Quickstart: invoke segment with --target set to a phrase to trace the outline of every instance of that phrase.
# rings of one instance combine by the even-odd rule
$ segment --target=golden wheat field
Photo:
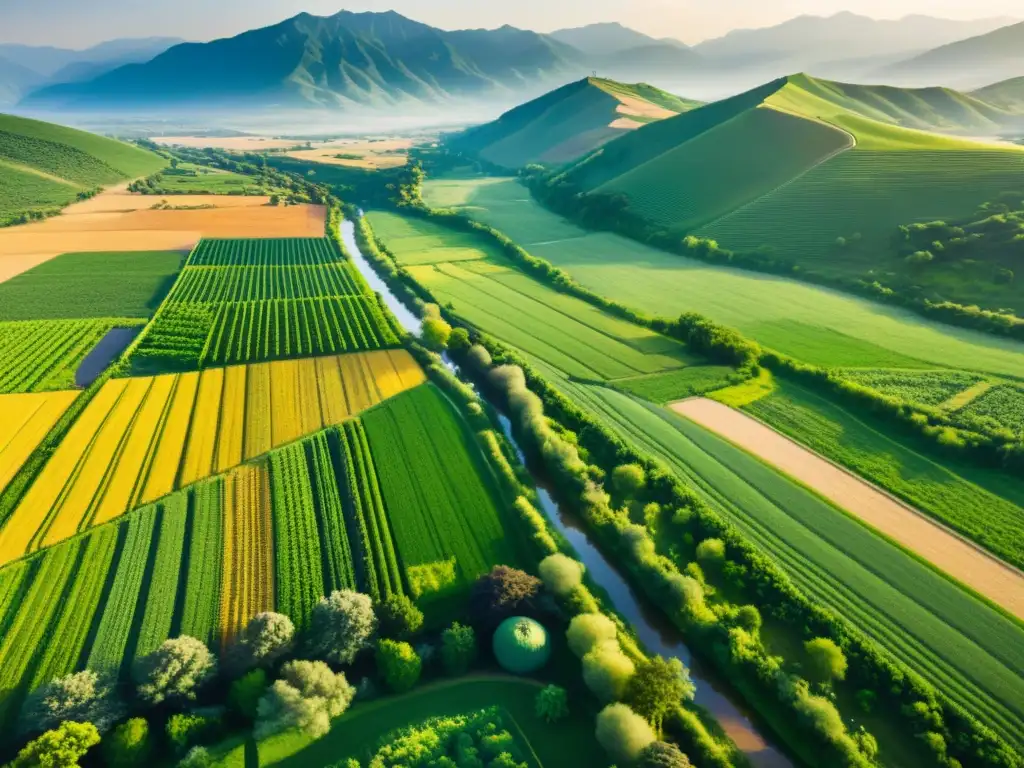
[[[46,435],[80,393],[76,391],[0,395],[0,493],[7,486]]]
[[[80,415],[28,490],[0,533],[0,565],[60,541],[192,483],[228,469],[286,443],[343,420],[426,380],[423,372],[406,350],[382,350],[371,352],[209,369],[199,372],[118,379],[107,382]],[[0,473],[7,464],[4,435],[0,432]]]

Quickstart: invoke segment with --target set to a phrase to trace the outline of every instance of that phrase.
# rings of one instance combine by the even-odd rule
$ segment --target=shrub
[[[56,728],[64,721],[91,722],[102,735],[124,714],[124,706],[117,698],[112,681],[103,677],[92,671],[86,670],[53,680],[39,687],[27,697],[21,713],[20,730],[23,734],[36,734]]]
[[[466,361],[470,368],[478,372],[483,372],[490,368],[493,362],[490,354],[486,348],[478,344],[471,346],[466,355]]]
[[[480,577],[474,585],[470,598],[470,611],[475,620],[482,626],[493,626],[513,615],[532,612],[533,602],[541,585],[540,580],[535,577],[520,570],[502,565],[495,567],[487,574]]]
[[[571,620],[567,632],[567,640],[569,648],[577,657],[582,658],[596,646],[604,641],[615,641],[618,633],[615,623],[605,615],[598,613],[589,613],[576,616]]]
[[[561,553],[550,555],[539,563],[539,573],[545,587],[556,596],[563,597],[569,594],[582,583],[584,568],[583,564]]]
[[[464,328],[456,328],[451,331],[448,340],[447,347],[449,351],[456,355],[466,354],[472,345],[468,331]]]
[[[310,629],[310,650],[316,656],[338,664],[350,664],[361,650],[367,647],[376,627],[376,618],[370,597],[350,590],[338,590],[321,599],[313,611]]]
[[[597,716],[596,735],[598,741],[601,745],[615,761],[624,764],[631,764],[639,758],[644,749],[656,740],[650,724],[624,704],[617,703],[606,706]]]
[[[737,613],[736,622],[738,626],[752,634],[756,634],[760,629],[762,625],[762,618],[760,613],[756,607],[752,605],[745,605],[740,607]]]
[[[844,680],[847,669],[847,660],[841,648],[830,638],[815,638],[805,643],[805,651],[808,657],[808,665],[810,673],[820,682],[829,682],[833,680]]]
[[[566,690],[559,686],[549,684],[538,693],[535,700],[535,713],[537,717],[542,719],[549,723],[556,723],[569,715],[568,699]]]
[[[695,687],[690,678],[689,673],[680,660],[656,656],[640,663],[629,682],[626,692],[626,697],[633,710],[647,719],[658,734],[662,732],[664,718],[679,706],[681,702],[692,700],[695,692]]]
[[[133,677],[137,687],[137,694],[142,701],[152,705],[168,702],[181,703],[195,700],[197,691],[216,675],[216,662],[206,645],[199,640],[188,636],[165,640],[154,652],[136,660],[133,667]]]
[[[456,622],[442,633],[441,640],[441,655],[442,663],[447,673],[451,675],[460,675],[465,673],[475,661],[477,656],[477,649],[475,633],[471,627],[460,624]]]
[[[551,651],[547,630],[537,621],[524,617],[510,617],[503,622],[494,633],[492,644],[495,657],[502,668],[515,674],[524,674],[536,671],[545,665],[550,657]]]
[[[264,612],[258,614],[251,619],[238,635],[228,654],[228,663],[236,673],[244,672],[256,667],[267,667],[289,651],[292,647],[295,630],[294,624],[289,617],[279,613]]]
[[[722,563],[725,558],[725,544],[721,539],[715,538],[709,538],[700,542],[696,549],[696,556],[698,561],[706,566],[716,565]]]
[[[183,759],[179,761],[178,768],[208,768],[214,763],[206,748],[201,746],[196,746],[191,749]]]
[[[583,678],[589,689],[602,701],[609,702],[622,699],[635,672],[635,665],[623,652],[616,641],[605,641],[592,648],[583,658]]]
[[[385,601],[377,605],[376,612],[380,634],[385,637],[405,639],[417,633],[423,624],[424,618],[423,613],[407,595],[393,595]]]
[[[245,720],[252,721],[256,719],[258,708],[258,702],[265,693],[269,685],[265,670],[257,668],[231,683],[227,697],[227,704],[230,709]]]
[[[89,749],[100,742],[100,736],[95,726],[91,723],[81,723],[66,721],[57,728],[46,732],[24,747],[11,764],[12,768],[59,768],[77,766],[80,758],[84,756]]]
[[[423,321],[422,328],[422,341],[429,348],[436,351],[442,351],[446,349],[453,328],[445,321],[439,318],[429,318]]]
[[[397,693],[401,693],[410,690],[419,680],[422,668],[422,661],[410,644],[398,641],[383,639],[378,644],[376,652],[376,662],[378,671],[389,689]]]
[[[143,765],[147,760],[152,750],[152,744],[148,723],[144,718],[139,717],[131,719],[115,728],[111,734],[102,741],[102,748],[106,764],[112,768],[132,768]]]
[[[627,498],[633,498],[646,486],[646,474],[642,466],[638,464],[619,465],[612,471],[612,486],[620,493]]]
[[[355,689],[348,683],[344,673],[334,673],[323,661],[291,661],[282,666],[282,678],[274,682],[259,702],[257,720],[254,734],[258,738],[293,728],[299,728],[316,739],[330,731],[331,718],[339,716],[347,709],[355,694]]]
[[[222,728],[222,723],[219,717],[211,717],[193,713],[179,713],[171,716],[166,723],[165,730],[168,742],[176,754],[183,755],[196,745],[215,740],[219,735]]]
[[[691,763],[687,756],[674,744],[661,741],[657,741],[650,744],[642,750],[636,768],[691,768]]]

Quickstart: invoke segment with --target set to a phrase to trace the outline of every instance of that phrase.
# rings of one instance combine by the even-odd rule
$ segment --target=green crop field
[[[377,235],[403,264],[407,253],[411,263],[421,265],[408,267],[410,274],[444,304],[452,303],[456,313],[478,328],[516,347],[535,355],[574,376],[592,379],[614,379],[652,373],[685,365],[692,361],[681,344],[611,315],[524,275],[498,256],[467,262],[426,264],[418,256],[424,246],[418,237],[408,236],[392,241],[375,229]],[[399,219],[406,231],[430,232],[430,242],[445,246],[450,231],[436,224],[412,219]],[[383,218],[384,231],[398,232],[397,215]],[[370,218],[374,226],[382,219],[375,212]],[[450,233],[458,243],[460,233]],[[432,248],[422,253],[437,253]]]
[[[186,555],[188,564],[185,579],[185,587],[180,632],[212,645],[219,637],[220,605],[222,571],[223,537],[222,495],[223,480],[216,478],[193,487],[191,498],[193,509],[189,550]]]
[[[166,161],[154,153],[128,144],[66,127],[9,115],[0,115],[0,225],[5,224],[18,215],[32,211],[50,211],[74,201],[80,193],[130,178],[152,174],[165,166]]]
[[[982,376],[966,372],[941,370],[933,371],[920,371],[865,369],[851,369],[843,372],[844,378],[907,402],[931,406],[937,406],[947,401],[984,380]]]
[[[132,325],[138,321],[109,319],[5,322],[0,323],[0,393],[32,392],[71,388],[74,384],[74,374],[82,360],[111,329],[123,325]]]
[[[148,317],[152,315],[172,285],[183,261],[183,254],[176,252],[140,252],[68,253],[41,264],[0,284],[0,320],[35,320],[119,317]]]
[[[527,191],[514,180],[489,178],[427,182],[424,195],[430,205],[455,206],[504,232],[528,251],[563,268],[585,287],[633,307],[669,317],[693,310],[734,328],[764,345],[810,363],[835,367],[916,368],[952,367],[1024,378],[1024,344],[924,320],[909,312],[788,279],[709,265],[660,251],[616,235],[589,232],[571,224],[531,200]]]
[[[631,210],[662,227],[690,231],[768,193],[831,156],[852,146],[854,141],[849,134],[826,124],[793,116],[767,107],[747,110],[735,118],[635,168],[596,188],[596,192],[620,193],[629,197]]]
[[[995,470],[985,470],[944,459],[929,458],[926,445],[916,446],[908,439],[884,433],[877,427],[824,398],[790,382],[777,382],[779,388],[770,395],[745,407],[747,411],[811,449],[848,468],[928,514],[971,537],[993,552],[1020,567],[1024,567],[1024,489],[1015,479]]]
[[[452,406],[434,386],[424,385],[394,398],[362,416],[375,460],[396,543],[413,595],[429,606],[464,597],[471,582],[497,564],[515,565],[519,562],[514,533],[504,526],[497,495],[483,458]],[[417,574],[427,573],[441,576],[434,584],[418,579]],[[454,570],[444,566],[454,559]]]
[[[490,244],[473,234],[457,232],[430,221],[419,218],[409,217],[386,211],[375,211],[367,215],[376,235],[394,255],[397,262],[402,266],[447,263],[492,258],[499,258],[497,251]]]
[[[227,171],[213,169],[188,163],[179,163],[176,170],[166,169],[147,180],[147,185],[151,191],[147,194],[165,195],[186,194],[210,194],[255,195],[270,194],[277,190],[261,188],[259,181],[247,176]],[[171,199],[170,204],[175,204]]]
[[[326,238],[287,238],[283,239],[203,240],[193,251],[139,347],[134,362],[138,369],[177,369],[369,350],[398,345],[398,340],[362,277]]]
[[[631,378],[615,380],[614,387],[620,389],[657,404],[663,404],[724,388],[730,384],[730,378],[736,375],[734,369],[724,366],[702,365],[694,365],[685,368]]]
[[[574,765],[602,768],[610,762],[594,739],[593,718],[588,707],[572,705],[568,718],[555,724],[548,724],[534,715],[533,702],[542,685],[534,681],[501,676],[473,676],[456,680],[431,684],[399,696],[390,696],[354,707],[335,722],[329,734],[316,741],[297,730],[273,736],[259,742],[259,765],[283,768],[301,768],[331,765],[348,755],[365,760],[395,731],[418,724],[429,718],[462,714],[479,708],[499,706],[513,722],[515,729],[527,740],[544,768]]]
[[[973,400],[960,411],[968,415],[988,418],[993,420],[1001,426],[1018,434],[1024,434],[1024,388],[1017,385],[1004,384],[994,387]]]
[[[795,482],[704,429],[665,410],[643,404],[623,394],[600,387],[574,384],[558,377],[557,372],[546,368],[544,372],[576,402],[596,414],[622,437],[665,463],[672,472],[694,488],[788,573],[798,587],[851,622],[1018,747],[1024,746],[1019,724],[1024,716],[1024,690],[1014,682],[1024,673],[1024,630],[1019,623],[996,611]]]

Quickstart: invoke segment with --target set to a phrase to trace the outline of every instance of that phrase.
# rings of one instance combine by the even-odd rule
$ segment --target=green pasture
[[[777,388],[772,394],[744,407],[750,413],[809,448],[846,467],[924,512],[968,536],[999,556],[1020,567],[1024,567],[1024,488],[1019,481],[1000,471],[982,469],[935,456],[933,446],[881,430],[881,425],[858,417],[846,409],[811,391],[786,381],[777,381]]]
[[[437,224],[393,216],[383,218],[374,213],[370,220],[375,227],[380,220],[384,226],[375,233],[403,264],[420,262],[418,266],[408,266],[410,274],[443,304],[452,304],[456,313],[474,326],[516,347],[532,353],[571,375],[587,379],[612,379],[630,377],[681,367],[693,361],[681,344],[604,312],[583,301],[559,292],[511,267],[499,257],[492,255],[487,260],[424,264],[421,257],[422,237],[429,237],[434,245],[428,253],[445,253],[449,231]],[[452,242],[467,242],[460,233],[451,232]],[[390,240],[386,232],[398,235]]]
[[[596,415],[624,439],[658,459],[742,530],[759,549],[773,559],[808,595],[839,613],[1014,744],[1024,745],[1019,724],[1024,716],[1024,690],[1017,683],[1024,671],[1024,631],[1021,626],[799,484],[688,420],[606,388],[569,382],[547,366],[539,366],[572,400]]]
[[[179,252],[154,251],[130,251],[95,253],[68,253],[41,264],[0,284],[0,320],[60,319],[112,317],[148,317],[152,315],[172,285],[186,255]]]
[[[414,725],[433,717],[460,714],[495,705],[500,706],[512,721],[505,724],[511,730],[517,730],[525,738],[545,768],[575,765],[597,768],[608,765],[607,758],[594,737],[593,713],[583,701],[570,701],[570,717],[551,726],[533,715],[534,700],[542,685],[529,679],[479,675],[426,685],[400,696],[390,696],[366,703],[357,703],[337,720],[328,735],[315,741],[298,730],[270,737],[258,744],[259,766],[280,766],[284,768],[321,768],[335,764],[349,757],[367,760],[390,733],[400,728]]]
[[[233,194],[237,195],[270,194],[276,191],[263,189],[252,177],[225,171],[212,169],[187,163],[179,163],[176,171],[165,169],[154,183],[164,194]]]
[[[736,375],[734,369],[725,366],[705,365],[695,365],[684,368],[614,381],[614,388],[620,389],[657,404],[663,404],[711,392],[729,386],[731,377]]]
[[[498,228],[533,254],[553,262],[591,290],[635,308],[670,317],[692,310],[735,328],[764,345],[812,364],[841,367],[952,367],[1024,378],[1024,344],[928,321],[912,313],[793,280],[736,269],[713,266],[657,250],[619,236],[582,230],[540,206],[516,180],[492,178],[427,182],[424,197],[430,205],[463,208],[467,214]]]
[[[456,232],[427,220],[399,215],[391,212],[375,211],[367,215],[376,235],[392,252],[400,265],[405,266],[484,259],[497,256],[496,251],[472,234]]]

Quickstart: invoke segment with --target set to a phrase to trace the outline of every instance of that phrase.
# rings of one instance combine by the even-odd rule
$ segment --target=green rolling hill
[[[449,141],[451,148],[477,156],[491,163],[509,168],[521,167],[531,163],[559,164],[568,163],[625,134],[653,122],[674,116],[699,106],[696,102],[684,100],[646,84],[629,85],[609,80],[591,77],[572,83],[507,112],[495,121],[469,130]]]
[[[992,136],[1014,119],[1011,102],[999,106],[979,97],[938,88],[917,90],[838,84],[798,74],[643,128],[608,144],[551,179],[595,203],[618,200],[653,231],[704,236],[735,252],[755,253],[830,277],[871,282],[926,298],[1024,312],[1024,276],[1013,275],[1013,263],[1024,251],[1024,225],[1019,212],[1024,206],[1024,149],[936,132],[941,129]],[[954,230],[935,228],[944,241],[928,256],[910,257],[928,247],[899,227],[946,221]]]
[[[984,87],[974,92],[970,95],[1003,109],[1020,113],[1024,113],[1024,76],[1022,76]],[[1024,119],[1020,122],[1024,125]]]
[[[166,165],[166,161],[156,154],[122,142],[66,127],[9,115],[0,115],[0,225],[20,220],[22,215],[54,210],[74,201],[81,193],[128,179],[152,174]]]

